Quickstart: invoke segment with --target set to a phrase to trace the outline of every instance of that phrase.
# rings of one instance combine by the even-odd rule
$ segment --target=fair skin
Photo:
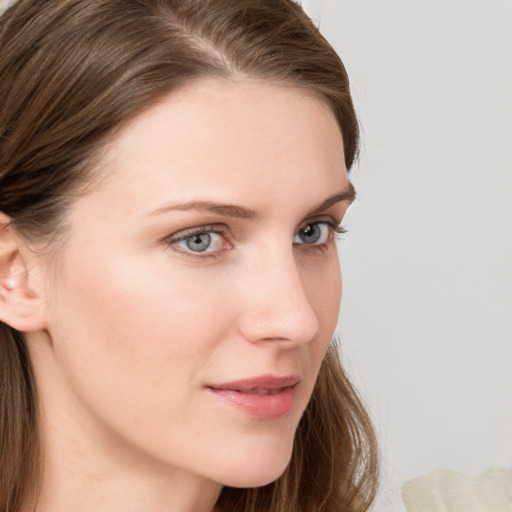
[[[24,252],[11,276],[4,272],[3,294],[17,287],[16,275],[30,276],[18,282],[30,293],[30,305],[17,325],[25,330],[44,409],[45,473],[38,511],[211,512],[223,485],[244,487],[265,485],[279,477],[289,462],[295,430],[309,399],[322,360],[335,328],[341,294],[341,281],[333,225],[341,222],[351,200],[340,131],[329,108],[309,91],[260,81],[209,79],[172,94],[125,125],[109,143],[99,166],[106,178],[73,202],[67,218],[68,232],[53,267],[46,253]],[[257,388],[271,387],[274,378],[286,377],[271,394],[254,398],[254,390],[224,390],[223,384],[262,377]],[[242,407],[228,397],[244,397]]]

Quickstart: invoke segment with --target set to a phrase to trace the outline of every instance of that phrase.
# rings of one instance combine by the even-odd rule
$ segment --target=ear
[[[41,330],[45,328],[45,324],[42,281],[39,277],[40,270],[37,255],[29,249],[26,241],[11,224],[11,218],[0,212],[0,321],[21,332],[32,332]]]

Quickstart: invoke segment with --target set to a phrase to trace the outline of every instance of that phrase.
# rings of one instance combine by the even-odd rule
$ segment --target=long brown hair
[[[18,0],[0,19],[0,210],[11,219],[13,228],[28,237],[45,240],[51,245],[57,235],[65,230],[66,209],[74,194],[93,179],[94,162],[106,141],[116,128],[167,94],[202,77],[250,77],[286,83],[316,92],[333,111],[342,132],[347,169],[351,167],[358,152],[358,125],[350,95],[347,74],[338,56],[294,0]],[[377,482],[377,454],[375,437],[370,421],[341,366],[333,343],[322,365],[313,395],[296,433],[292,459],[285,473],[275,482],[261,488],[247,489],[224,488],[217,505],[222,512],[366,512],[375,494]],[[41,467],[41,443],[38,432],[38,405],[35,381],[22,334],[0,322],[0,512],[18,512],[37,497]]]

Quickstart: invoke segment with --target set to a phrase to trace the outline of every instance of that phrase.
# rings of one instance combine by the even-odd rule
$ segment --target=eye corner
[[[333,231],[334,231],[336,235],[342,235],[348,233],[348,231],[345,227],[340,224],[335,223],[333,227]]]

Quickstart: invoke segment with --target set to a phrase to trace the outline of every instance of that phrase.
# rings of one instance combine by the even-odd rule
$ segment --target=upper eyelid
[[[172,241],[179,241],[199,233],[217,233],[223,235],[227,233],[230,229],[224,224],[216,223],[214,224],[205,224],[183,229],[165,237],[165,240]],[[338,228],[344,231],[339,222],[331,216],[324,216],[326,215],[304,220],[297,228],[296,232],[300,231],[302,228],[311,224],[322,223],[328,224],[334,228]]]
[[[330,216],[324,216],[319,216],[315,218],[308,219],[300,224],[297,230],[298,231],[304,227],[312,224],[323,223],[327,224],[334,228],[338,228],[343,229],[338,221],[334,217]]]
[[[172,242],[175,242],[183,240],[195,235],[196,234],[210,233],[225,234],[228,229],[225,225],[219,224],[208,224],[206,225],[200,225],[193,227],[180,230],[172,234],[165,237],[165,240]]]

